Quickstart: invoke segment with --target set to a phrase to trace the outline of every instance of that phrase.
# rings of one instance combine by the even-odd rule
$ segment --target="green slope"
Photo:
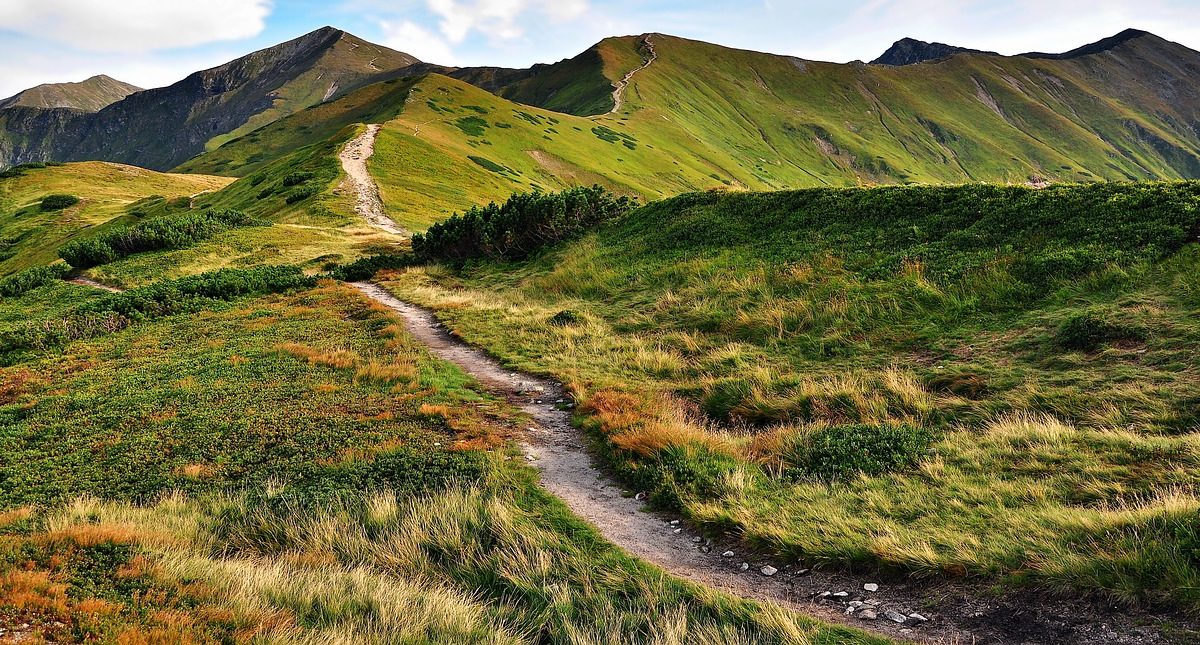
[[[191,174],[165,174],[134,167],[104,162],[84,162],[9,172],[10,177],[0,179],[0,275],[56,261],[58,248],[70,239],[106,224],[132,220],[131,210],[165,207],[165,203],[182,201],[186,205],[192,195],[219,189],[231,183],[228,178]],[[67,194],[80,198],[80,202],[63,210],[42,211],[40,201],[50,194]]]
[[[824,189],[758,194],[690,194],[648,205],[593,234],[524,263],[477,262],[459,270],[437,265],[393,274],[385,284],[403,298],[433,307],[452,333],[483,347],[511,367],[546,374],[573,385],[583,418],[630,487],[708,527],[803,564],[994,580],[1001,586],[1096,594],[1121,603],[1199,607],[1200,561],[1194,557],[1200,462],[1200,380],[1193,358],[1200,336],[1195,310],[1200,304],[1200,182],[1023,188],[987,186]]]

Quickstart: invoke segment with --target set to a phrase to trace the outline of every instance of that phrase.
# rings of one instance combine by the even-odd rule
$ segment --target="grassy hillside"
[[[831,628],[781,610],[736,600],[670,579],[621,553],[534,485],[535,475],[505,442],[521,419],[508,405],[484,394],[460,371],[429,356],[390,316],[347,287],[330,283],[286,293],[189,302],[183,313],[136,320],[119,330],[31,354],[5,354],[0,375],[0,447],[11,457],[0,468],[0,620],[17,640],[128,642],[401,642],[532,643],[544,642],[882,643],[851,630]],[[16,326],[38,327],[63,315],[61,307],[103,307],[180,293],[178,283],[116,297],[61,282],[0,303],[0,337]]]
[[[0,178],[0,276],[33,266],[47,264],[57,259],[57,249],[66,242],[84,232],[107,224],[135,219],[129,211],[154,206],[164,207],[167,202],[188,204],[192,195],[222,188],[231,182],[227,178],[190,174],[164,174],[124,165],[101,162],[86,162],[37,168],[25,168],[7,172],[8,177]],[[79,203],[60,210],[43,210],[41,202],[46,196],[63,194],[79,197]]]
[[[647,37],[609,39],[578,58],[545,69],[498,93],[568,111],[603,112],[611,105],[612,82],[648,61],[651,44],[658,58],[630,81],[620,114],[581,117],[525,106],[438,74],[392,80],[289,117],[187,162],[181,170],[245,176],[296,147],[319,143],[357,121],[385,123],[371,166],[391,217],[413,231],[467,207],[505,198],[514,191],[545,190],[598,183],[620,193],[655,199],[697,189],[763,190],[810,186],[852,186],[857,184],[1079,181],[1190,177],[1200,175],[1200,141],[1186,124],[1194,121],[1196,98],[1191,90],[1171,91],[1163,78],[1200,79],[1200,54],[1147,34],[1122,42],[1115,49],[1063,60],[964,54],[942,61],[902,67],[827,64],[737,50],[652,33]]]
[[[142,89],[104,75],[98,75],[77,83],[56,83],[39,85],[0,101],[0,110],[14,106],[21,106],[39,108],[71,108],[89,112],[95,112]]]
[[[1195,532],[1200,384],[1190,358],[1200,338],[1194,315],[1200,300],[1197,235],[1200,230],[1200,184],[1061,186],[1040,191],[1016,187],[825,189],[780,193],[687,195],[646,206],[598,233],[523,264],[472,264],[458,271],[436,266],[393,274],[387,286],[403,297],[434,307],[453,330],[517,367],[552,375],[570,384],[582,401],[581,420],[602,439],[614,467],[659,504],[680,508],[696,522],[809,565],[869,567],[920,575],[979,576],[1018,586],[1100,593],[1120,602],[1199,607]]]

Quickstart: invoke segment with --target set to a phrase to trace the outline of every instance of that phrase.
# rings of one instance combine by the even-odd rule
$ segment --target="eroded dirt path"
[[[114,293],[119,293],[124,291],[124,289],[104,284],[86,277],[79,276],[68,279],[68,282],[82,286],[89,287]]]
[[[639,73],[650,67],[657,59],[657,55],[650,35],[646,35],[642,41],[649,50],[650,56],[643,65],[629,72],[618,82],[614,86],[613,96],[614,106],[607,114],[614,114],[619,112],[623,104],[624,94],[631,80]]]
[[[496,359],[454,337],[429,310],[404,302],[374,283],[353,283],[363,294],[399,313],[409,332],[439,358],[455,363],[492,391],[529,413],[536,424],[527,430],[526,452],[532,464],[541,471],[541,484],[594,526],[609,540],[634,556],[657,565],[669,574],[749,599],[769,601],[830,622],[843,624],[898,639],[927,643],[980,644],[1157,644],[1193,642],[1169,637],[1170,629],[1195,630],[1195,621],[1113,607],[1100,602],[1042,597],[1029,591],[998,597],[983,584],[895,579],[881,580],[836,572],[812,571],[749,553],[734,540],[710,540],[685,522],[650,510],[600,469],[580,431],[572,425],[571,397],[561,383],[504,368]],[[779,569],[771,576],[763,571],[767,565]],[[879,585],[873,592],[866,588],[868,582]]]
[[[367,168],[367,160],[373,155],[375,140],[382,126],[378,124],[370,124],[363,133],[349,142],[339,155],[340,162],[347,175],[347,181],[356,196],[356,212],[371,225],[388,233],[404,236],[410,234],[385,214],[378,187]]]

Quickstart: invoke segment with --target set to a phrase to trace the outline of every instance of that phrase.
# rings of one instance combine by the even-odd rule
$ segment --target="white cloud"
[[[527,29],[536,30],[578,20],[589,14],[590,7],[587,0],[423,0],[425,9],[436,24],[436,28],[427,28],[407,18],[399,21],[377,20],[388,46],[405,51],[429,62],[452,64],[460,62],[455,50],[472,39],[472,35],[480,35],[493,44],[507,44],[525,38]]]
[[[83,50],[103,52],[140,52],[193,46],[218,41],[248,38],[259,34],[265,28],[265,20],[272,10],[272,0],[3,0],[0,4],[0,29],[51,40]]]
[[[452,66],[457,64],[457,60],[450,45],[442,38],[436,34],[410,21],[406,21],[396,24],[385,21],[380,21],[380,27],[384,35],[383,45],[412,55],[423,61]]]

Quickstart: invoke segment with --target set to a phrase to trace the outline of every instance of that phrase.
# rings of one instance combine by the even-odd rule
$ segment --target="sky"
[[[302,0],[0,0],[0,98],[41,83],[76,81],[101,73],[147,88],[168,85],[196,72],[330,24],[363,38],[438,64],[522,66],[570,58],[606,36],[660,32],[731,46],[826,61],[872,60],[896,40],[906,36],[1010,54],[1032,51],[1066,51],[1134,26],[1200,50],[1200,0]]]

